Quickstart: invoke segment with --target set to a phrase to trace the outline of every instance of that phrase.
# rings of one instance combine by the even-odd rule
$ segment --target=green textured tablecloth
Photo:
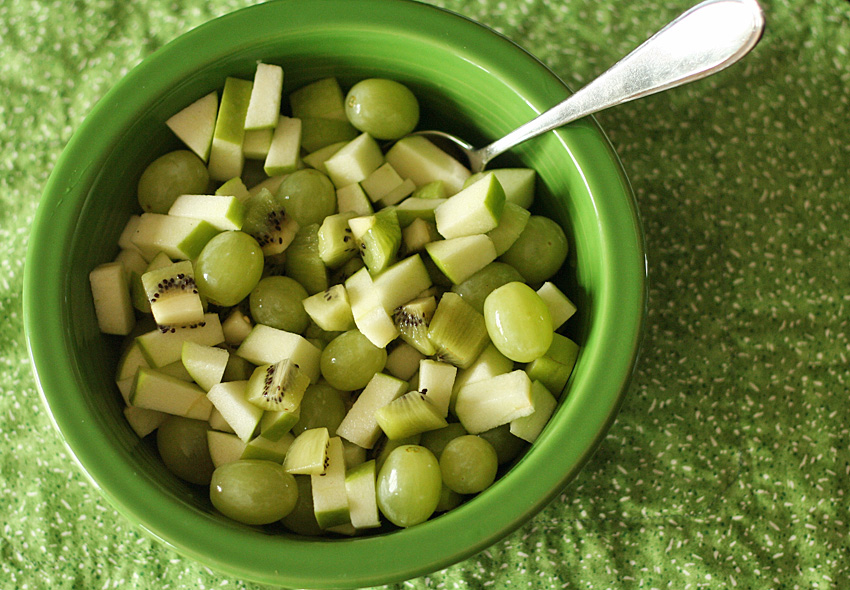
[[[603,113],[597,118],[609,134],[633,183],[645,225],[651,286],[647,332],[636,375],[620,415],[603,444],[576,480],[534,520],[483,553],[438,573],[399,585],[406,588],[675,588],[811,589],[850,588],[850,434],[850,341],[850,170],[850,4],[844,0],[763,0],[768,26],[764,40],[744,62],[710,79]],[[114,511],[80,472],[50,424],[28,365],[21,320],[21,289],[27,234],[45,181],[61,149],[95,102],[127,71],[162,44],[206,20],[245,5],[237,1],[2,0],[0,8],[0,370],[0,589],[151,588],[163,589],[256,588],[251,584],[217,574],[151,541]],[[441,0],[434,2],[494,27],[539,57],[571,86],[578,88],[691,4],[685,0]]]

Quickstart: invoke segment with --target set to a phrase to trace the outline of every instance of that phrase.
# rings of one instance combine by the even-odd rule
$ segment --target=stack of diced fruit
[[[322,79],[292,92],[282,101],[291,116],[281,115],[283,69],[260,63],[253,80],[227,78],[221,97],[211,92],[176,114],[166,123],[189,149],[169,152],[148,165],[137,184],[141,214],[132,216],[120,236],[118,259],[95,268],[89,276],[101,332],[125,336],[116,378],[129,424],[141,438],[154,433],[164,465],[185,481],[210,487],[211,503],[225,515],[247,524],[281,523],[290,530],[309,535],[330,531],[345,534],[382,526],[382,517],[399,527],[413,526],[492,485],[498,470],[538,437],[554,410],[576,360],[579,346],[557,331],[576,310],[565,294],[550,281],[565,261],[568,246],[563,230],[550,219],[530,213],[536,179],[534,170],[513,168],[475,174],[422,136],[408,136],[418,123],[420,105],[407,87],[386,79],[366,79],[344,94],[336,78]],[[265,176],[248,190],[247,171],[261,163]],[[377,141],[398,140],[384,154]]]

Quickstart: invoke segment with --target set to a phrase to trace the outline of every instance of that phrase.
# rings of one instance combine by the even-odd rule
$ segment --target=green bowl
[[[181,36],[143,61],[98,103],[64,150],[46,186],[32,230],[25,271],[24,310],[28,344],[38,384],[56,426],[85,473],[122,515],[177,552],[229,575],[265,584],[315,588],[370,586],[407,579],[441,569],[483,550],[530,519],[560,493],[593,453],[617,414],[635,365],[645,318],[646,284],[643,237],[633,195],[615,152],[594,120],[586,119],[526,143],[492,165],[526,165],[539,172],[539,190],[534,209],[562,223],[572,246],[568,261],[556,281],[580,306],[568,332],[583,347],[563,401],[538,441],[489,489],[458,508],[419,526],[360,538],[313,539],[282,533],[274,534],[228,521],[212,508],[205,490],[180,482],[163,467],[150,440],[139,440],[123,419],[121,398],[113,381],[117,341],[98,332],[88,281],[89,270],[117,255],[117,237],[130,214],[136,212],[135,185],[147,162],[178,145],[163,121],[184,106],[222,85],[227,75],[251,77],[259,59],[284,66],[287,91],[319,78],[334,75],[345,85],[364,77],[389,77],[410,85],[423,104],[423,125],[457,132],[476,143],[494,139],[569,96],[568,88],[540,62],[506,38],[461,16],[420,3],[400,0],[291,0],[258,5],[218,18]]]

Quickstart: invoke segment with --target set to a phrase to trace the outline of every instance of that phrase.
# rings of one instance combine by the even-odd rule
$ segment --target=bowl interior
[[[422,102],[424,126],[452,131],[480,145],[499,136],[568,96],[568,90],[552,73],[510,41],[462,17],[423,4],[377,0],[298,0],[267,3],[233,13],[189,32],[151,56],[119,83],[95,108],[64,151],[45,190],[30,242],[25,279],[25,326],[39,386],[60,432],[86,473],[123,515],[178,551],[218,569],[256,582],[304,587],[368,586],[405,579],[444,567],[486,547],[515,528],[548,503],[577,472],[596,447],[616,414],[634,365],[644,317],[645,297],[643,243],[633,197],[615,155],[596,123],[588,119],[532,141],[495,161],[492,166],[521,165],[537,169],[539,180],[534,212],[553,217],[565,228],[571,247],[568,263],[556,281],[580,309],[567,331],[583,348],[558,411],[532,449],[496,484],[462,507],[411,529],[356,539],[314,540],[267,532],[229,522],[212,510],[205,490],[182,484],[164,469],[150,441],[140,441],[125,423],[114,381],[117,341],[99,334],[89,292],[88,271],[117,254],[117,237],[130,214],[136,212],[135,185],[144,167],[159,154],[180,147],[163,122],[182,107],[213,90],[221,90],[226,76],[252,78],[258,60],[283,66],[287,91],[322,77],[337,76],[345,88],[362,77],[389,77],[408,84]]]

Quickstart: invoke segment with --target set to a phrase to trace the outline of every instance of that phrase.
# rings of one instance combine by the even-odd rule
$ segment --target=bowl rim
[[[134,89],[154,71],[179,69],[172,58],[209,33],[227,29],[235,20],[253,18],[259,21],[298,5],[320,14],[330,7],[368,12],[388,24],[399,18],[415,20],[418,26],[460,30],[474,40],[485,39],[495,47],[491,59],[507,57],[516,63],[543,73],[549,85],[561,88],[565,99],[570,90],[549,68],[513,41],[484,25],[455,12],[413,0],[400,0],[390,3],[380,0],[289,0],[246,7],[200,25],[163,46],[130,71],[93,108],[61,154],[46,185],[32,227],[24,271],[23,312],[27,346],[38,390],[56,429],[85,475],[121,514],[151,536],[181,554],[226,573],[257,582],[304,587],[364,587],[404,580],[441,569],[480,551],[517,529],[558,495],[591,457],[616,417],[634,373],[645,326],[648,292],[644,236],[633,191],[610,141],[592,117],[583,122],[592,130],[595,156],[607,158],[617,178],[597,178],[591,169],[584,179],[592,195],[619,190],[616,203],[599,203],[600,210],[617,217],[629,231],[628,239],[616,245],[623,250],[604,253],[611,268],[619,268],[621,275],[611,277],[611,290],[636,302],[624,316],[606,317],[603,332],[617,335],[617,359],[597,381],[608,392],[599,407],[570,409],[590,412],[590,443],[570,455],[570,464],[552,453],[530,453],[513,468],[518,473],[511,481],[522,480],[522,475],[536,478],[535,489],[545,490],[530,500],[503,484],[485,492],[492,501],[467,504],[462,510],[452,511],[422,525],[387,535],[348,539],[315,541],[276,536],[272,542],[246,527],[232,526],[226,543],[213,534],[222,524],[199,510],[187,511],[185,504],[160,505],[145,495],[153,491],[149,482],[132,480],[129,466],[111,464],[99,455],[104,449],[92,446],[85,435],[85,415],[59,392],[76,371],[63,355],[69,336],[63,322],[63,299],[68,282],[63,253],[45,245],[44,236],[68,239],[75,228],[62,227],[61,221],[79,214],[81,204],[66,197],[84,190],[97,178],[97,163],[86,152],[108,153],[126,128],[108,138],[98,138],[101,123],[114,116],[114,101],[126,101],[132,111]],[[287,563],[309,563],[311,574],[279,571],[280,562],[261,567],[247,563],[271,542],[288,552]],[[563,130],[552,132],[580,169],[586,157],[573,152]],[[377,556],[385,555],[391,549],[393,558],[379,561],[384,571],[377,571],[374,562],[357,565],[364,552]],[[495,501],[508,507],[509,517],[486,509]],[[347,564],[348,572],[322,565],[332,560]],[[48,285],[38,277],[43,273],[64,278]],[[417,549],[431,548],[436,555],[425,558]],[[188,530],[178,516],[188,519],[195,528]],[[246,544],[237,551],[231,546],[234,541]],[[469,516],[481,517],[470,527]],[[103,149],[79,149],[93,144]]]

